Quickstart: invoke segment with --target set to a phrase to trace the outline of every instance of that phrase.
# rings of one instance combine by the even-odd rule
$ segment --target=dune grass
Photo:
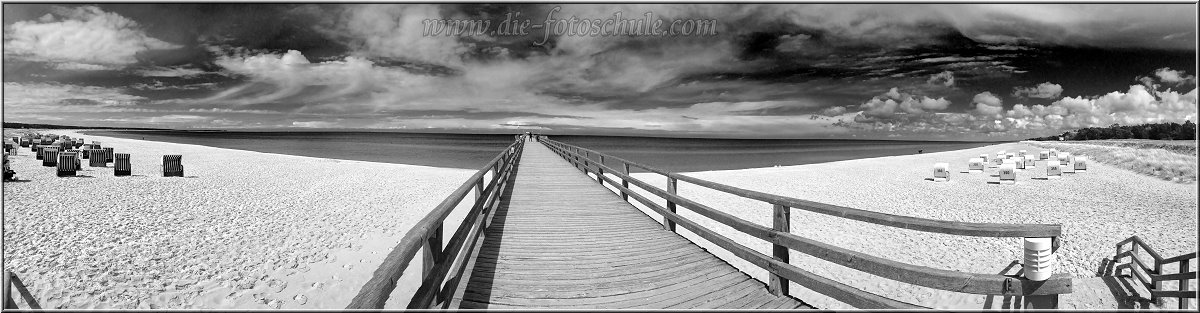
[[[1162,149],[1171,152],[1186,154],[1193,156],[1197,156],[1197,142],[1190,140],[1158,140],[1136,139],[1116,139],[1112,140],[1092,140],[1081,143],[1122,147],[1146,149]]]
[[[1180,183],[1193,183],[1197,181],[1197,164],[1196,145],[1194,141],[1162,141],[1140,140],[1103,140],[1099,141],[1067,141],[1063,142],[1031,141],[1024,142],[1041,148],[1048,149],[1052,148],[1078,155],[1087,156],[1090,160],[1175,182]]]

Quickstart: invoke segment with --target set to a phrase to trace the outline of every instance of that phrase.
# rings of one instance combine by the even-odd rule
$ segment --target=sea
[[[515,139],[512,134],[467,134],[372,132],[258,132],[236,131],[88,131],[84,134],[133,139],[200,145],[223,148],[314,157],[467,169],[480,169]],[[876,157],[958,150],[991,145],[998,142],[805,139],[718,139],[606,136],[550,136],[554,140],[583,147],[672,172],[687,172],[740,169],[808,164]]]

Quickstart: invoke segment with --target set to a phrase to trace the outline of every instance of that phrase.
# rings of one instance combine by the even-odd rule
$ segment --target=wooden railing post
[[[3,276],[3,299],[4,303],[3,305],[3,309],[17,309],[15,301],[12,297],[12,281],[11,279],[14,274],[9,271],[4,271]]]
[[[604,184],[604,179],[603,181],[604,172],[603,168],[604,162],[604,156],[602,155],[598,155],[598,159],[599,161],[597,171],[597,180],[600,184],[602,187]]]
[[[772,229],[777,232],[790,233],[790,208],[779,204],[775,204],[773,212],[773,225]],[[773,295],[780,296],[785,296],[789,294],[789,281],[785,279],[776,273],[770,272],[769,290]],[[785,263],[790,263],[789,248],[778,244],[772,244],[772,257],[778,261]]]
[[[1180,261],[1179,269],[1178,273],[1182,274],[1187,273],[1190,269],[1190,259],[1184,259]],[[1178,309],[1183,310],[1188,309],[1188,298],[1184,297],[1178,297]],[[1184,292],[1188,291],[1189,287],[1188,282],[1189,279],[1178,280],[1179,290]]]
[[[437,264],[441,262],[440,258],[442,253],[442,249],[443,225],[439,223],[438,227],[434,229],[432,234],[429,234],[423,248],[424,252],[423,264],[422,279],[427,279],[433,275],[432,270]]]
[[[1153,281],[1153,276],[1151,276],[1153,288],[1151,290],[1152,298],[1151,296],[1151,301],[1157,305],[1162,306],[1163,304],[1163,297],[1153,295],[1157,291],[1162,291],[1162,281]],[[1154,259],[1155,265],[1154,264],[1155,273],[1152,273],[1152,275],[1164,275],[1162,260],[1151,257],[1151,259]]]
[[[667,176],[667,192],[672,195],[677,195],[677,182],[676,178],[671,177]],[[675,233],[676,229],[676,224],[665,216],[663,218],[664,224],[664,228]],[[676,204],[668,198],[667,200],[667,210],[672,213],[676,213]]]
[[[629,164],[626,162],[622,162],[624,171],[624,173],[627,177],[629,174]],[[627,194],[622,190],[620,194],[621,194],[623,200],[627,202],[628,202],[628,194]],[[623,178],[622,179],[622,187],[628,188],[629,184],[627,180]]]

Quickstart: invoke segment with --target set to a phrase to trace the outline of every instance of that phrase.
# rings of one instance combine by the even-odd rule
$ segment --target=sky
[[[1197,4],[591,4],[360,4],[270,3],[248,4],[22,4],[4,3],[3,8],[3,121],[85,126],[250,130],[326,130],[333,129],[623,135],[689,137],[890,139],[919,140],[1011,140],[1050,135],[1085,127],[1197,120]],[[439,21],[486,26],[477,31],[435,33]],[[649,35],[636,23],[662,26]],[[628,26],[620,33],[614,28],[618,21]]]

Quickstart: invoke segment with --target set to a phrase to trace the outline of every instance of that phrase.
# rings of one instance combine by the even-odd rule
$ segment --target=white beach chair
[[[1027,168],[1031,168],[1036,166],[1036,157],[1032,155],[1025,155],[1023,158],[1023,162],[1025,167]]]
[[[1009,159],[1015,166],[1016,171],[1023,171],[1025,168],[1025,160],[1022,158],[1018,158],[1014,156],[1013,158]]]
[[[979,157],[984,163],[988,162],[988,155],[986,154],[980,154]]]
[[[985,161],[980,158],[972,158],[967,162],[969,163],[968,168],[968,173],[980,173],[984,171],[985,165]]]
[[[949,163],[936,163],[934,166],[933,172],[934,182],[943,182],[948,181],[949,169]]]
[[[1049,156],[1048,154],[1049,159],[1056,159],[1058,154],[1058,153],[1057,149],[1050,149],[1049,152]]]
[[[1005,163],[999,167],[999,178],[1001,184],[1015,184],[1016,180],[1015,169],[1015,163]]]
[[[1071,154],[1068,152],[1060,152],[1058,155],[1058,160],[1060,164],[1064,166],[1068,165],[1070,160],[1071,160]]]
[[[1047,179],[1057,179],[1061,178],[1062,173],[1061,169],[1061,165],[1057,162],[1053,160],[1047,162],[1046,171]]]
[[[1042,150],[1039,154],[1039,160],[1047,160],[1049,157],[1049,151],[1046,150]]]
[[[1019,150],[1017,155],[1022,158],[1023,158],[1027,155],[1027,151],[1025,150]]]
[[[1075,172],[1086,172],[1087,170],[1087,158],[1084,156],[1076,156],[1074,159],[1074,167],[1073,167]]]

